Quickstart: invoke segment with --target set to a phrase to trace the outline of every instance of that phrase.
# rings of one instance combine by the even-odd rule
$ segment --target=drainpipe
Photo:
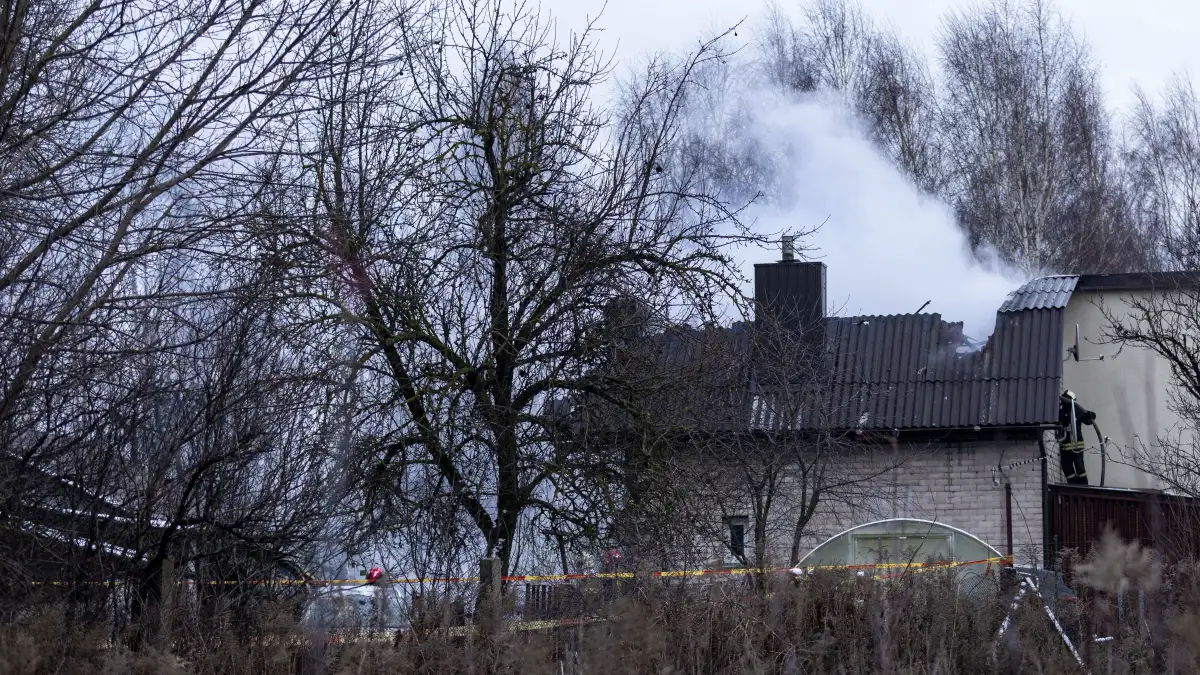
[[[1042,514],[1043,536],[1043,563],[1045,570],[1052,567],[1052,561],[1049,542],[1050,542],[1050,511],[1051,506],[1049,498],[1048,481],[1048,454],[1045,442],[1045,428],[1038,431],[1038,442],[1040,453]]]
[[[1012,487],[1011,482],[1005,482],[1005,498],[1006,532],[1007,554],[1011,560],[1014,560],[1013,532],[1012,523]]]

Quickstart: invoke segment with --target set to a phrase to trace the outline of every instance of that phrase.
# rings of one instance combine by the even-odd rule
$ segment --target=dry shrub
[[[97,673],[105,675],[184,675],[191,671],[178,655],[147,647],[135,653],[113,642],[109,628],[99,624],[81,624],[70,622],[65,606],[53,605],[38,612],[26,622],[8,624],[0,628],[0,673],[7,675],[48,675],[52,673]]]
[[[1193,672],[1200,672],[1200,562],[1190,561],[1173,566],[1164,581],[1164,589],[1170,609],[1167,620],[1167,625],[1170,632],[1171,658],[1184,666],[1190,666]]]
[[[1123,593],[1136,588],[1151,592],[1160,586],[1162,569],[1154,559],[1151,550],[1144,548],[1137,542],[1124,542],[1112,529],[1106,529],[1099,545],[1085,561],[1077,565],[1075,571],[1080,584],[1110,594]]]
[[[1135,542],[1124,542],[1113,531],[1106,531],[1099,544],[1085,557],[1078,557],[1073,561],[1074,579],[1083,600],[1071,620],[1079,625],[1081,635],[1105,635],[1113,637],[1112,645],[1105,650],[1090,648],[1092,659],[1114,673],[1165,672],[1200,672],[1200,564],[1192,560],[1164,566],[1154,552]]]
[[[98,673],[191,674],[227,673],[352,675],[472,673],[571,674],[763,673],[823,675],[829,673],[961,673],[1076,672],[1080,671],[1033,593],[1019,605],[1004,640],[996,642],[997,629],[1009,610],[1016,589],[999,586],[992,578],[968,590],[947,571],[877,581],[830,572],[797,579],[777,577],[757,582],[648,583],[604,608],[602,620],[586,625],[481,636],[445,624],[417,633],[333,642],[296,624],[294,608],[264,604],[249,614],[252,625],[219,617],[177,616],[159,647],[132,650],[106,626],[74,621],[61,605],[0,626],[0,674]],[[1093,600],[1059,609],[1058,616],[1094,673],[1196,672],[1200,650],[1200,566],[1182,566],[1156,572],[1138,552],[1114,545],[1100,548],[1080,577],[1105,588],[1128,588],[1141,582],[1156,583],[1165,611],[1164,643],[1158,647],[1144,626],[1119,624],[1112,650],[1089,642],[1097,626],[1096,605],[1113,601],[1102,591]]]

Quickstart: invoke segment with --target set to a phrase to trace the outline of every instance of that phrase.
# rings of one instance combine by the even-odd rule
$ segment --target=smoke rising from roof
[[[994,326],[996,309],[1024,280],[1019,273],[993,262],[981,262],[972,252],[948,205],[922,192],[874,146],[840,97],[829,95],[791,96],[758,84],[722,94],[725,124],[710,125],[730,155],[754,159],[760,189],[767,194],[746,213],[760,231],[807,230],[820,226],[814,234],[797,242],[802,256],[826,263],[829,314],[862,315],[912,313],[930,300],[923,312],[940,313],[945,321],[964,321],[964,333],[975,340],[985,340]],[[779,250],[743,253],[745,270],[755,263],[779,260]]]

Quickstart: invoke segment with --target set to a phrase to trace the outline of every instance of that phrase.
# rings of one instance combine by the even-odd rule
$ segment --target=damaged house
[[[994,332],[982,346],[964,337],[961,324],[932,313],[845,317],[826,316],[825,265],[794,260],[785,240],[783,260],[755,266],[756,321],[727,328],[671,329],[637,338],[637,351],[658,367],[638,366],[647,376],[670,379],[658,390],[659,420],[669,419],[673,461],[661,463],[670,479],[630,491],[634,503],[648,502],[647,491],[675,491],[679,502],[694,494],[693,515],[708,546],[695,562],[730,566],[795,564],[823,541],[857,526],[895,518],[930,524],[923,532],[910,527],[898,536],[871,526],[854,531],[847,558],[861,563],[896,554],[901,546],[920,555],[955,556],[955,538],[965,550],[981,542],[1025,565],[1053,565],[1063,548],[1088,548],[1109,525],[1126,537],[1153,544],[1161,529],[1155,509],[1170,499],[1151,476],[1132,465],[1124,450],[1138,444],[1153,451],[1154,439],[1180,424],[1169,404],[1172,387],[1169,364],[1149,350],[1106,341],[1107,313],[1122,312],[1130,295],[1161,292],[1170,277],[1131,274],[1044,277],[1018,287],[997,310]]]

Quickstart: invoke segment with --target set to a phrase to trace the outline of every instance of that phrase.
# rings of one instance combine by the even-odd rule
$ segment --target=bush
[[[423,631],[332,637],[303,629],[293,607],[265,604],[252,615],[253,626],[216,617],[179,616],[156,642],[132,648],[126,634],[87,620],[72,618],[65,605],[54,605],[0,626],[0,672],[20,675],[87,673],[200,674],[205,673],[359,673],[650,673],[932,673],[1078,672],[1078,666],[1033,594],[1025,595],[1003,640],[996,641],[997,630],[1010,608],[1015,589],[993,583],[969,593],[948,573],[910,575],[882,582],[829,572],[800,579],[773,578],[765,582],[647,583],[607,607],[589,624],[533,629],[514,620],[491,636],[444,623]],[[1165,571],[1145,613],[1117,611],[1116,593],[1100,591],[1058,613],[1059,619],[1094,673],[1197,672],[1200,641],[1200,567],[1184,564]],[[1112,643],[1091,643],[1094,630],[1112,630]],[[1108,567],[1107,582],[1122,575]]]

